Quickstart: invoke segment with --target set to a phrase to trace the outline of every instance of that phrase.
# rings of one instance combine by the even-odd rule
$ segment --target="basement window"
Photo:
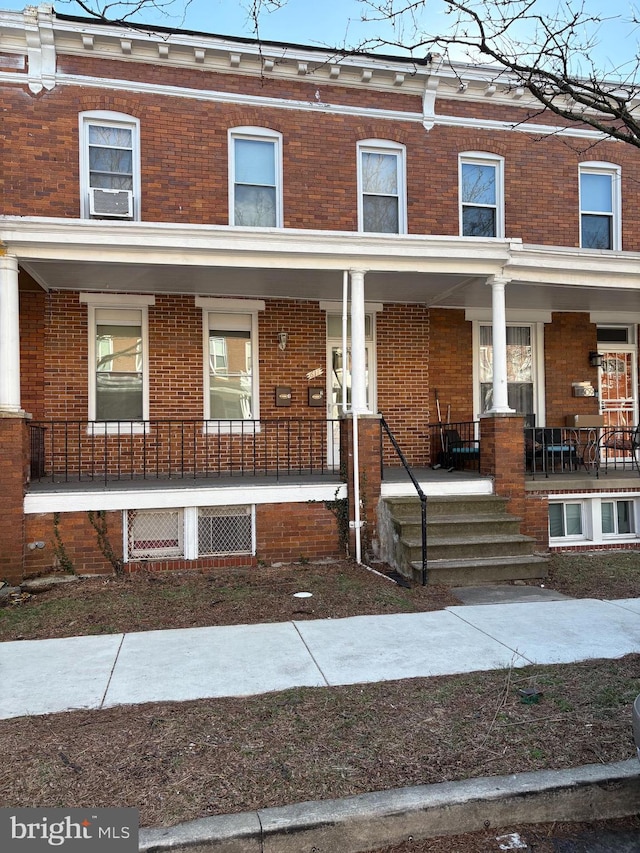
[[[255,534],[254,513],[252,505],[237,506],[189,507],[171,509],[129,510],[124,512],[125,538],[127,549],[126,560],[152,560],[164,558],[191,559],[208,556],[251,555],[255,554]]]
[[[561,503],[549,503],[549,533],[550,539],[567,538],[577,539],[578,538],[583,538],[583,507],[582,502],[565,502]]]

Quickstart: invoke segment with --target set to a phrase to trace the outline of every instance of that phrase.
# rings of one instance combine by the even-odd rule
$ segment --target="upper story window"
[[[460,155],[459,160],[460,212],[460,232],[462,236],[475,237],[504,237],[503,163],[503,158],[480,152],[468,152]]]
[[[621,169],[613,164],[593,162],[580,164],[579,171],[580,215],[580,244],[582,248],[603,249],[621,249],[621,208],[620,187]]]
[[[376,140],[364,140],[358,144],[358,218],[360,231],[382,233],[407,233],[406,213],[406,182],[405,151],[404,147],[395,143]]]
[[[282,135],[265,128],[233,128],[229,133],[229,207],[230,211],[229,220],[231,225],[259,227],[282,227],[283,222],[282,207]]]
[[[118,113],[100,111],[80,114],[80,172],[81,218],[116,219],[140,219],[140,173],[139,122],[136,118]]]

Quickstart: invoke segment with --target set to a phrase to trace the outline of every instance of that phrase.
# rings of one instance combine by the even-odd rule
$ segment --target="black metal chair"
[[[474,438],[462,438],[458,430],[450,428],[445,428],[442,434],[444,457],[446,467],[455,470],[463,470],[471,468],[479,470],[480,450],[480,444],[478,440]]]
[[[638,458],[640,451],[640,425],[635,427],[618,427],[604,430],[600,437],[598,445],[599,467],[604,473],[608,473],[609,468],[625,470],[630,467],[640,473],[640,464]]]

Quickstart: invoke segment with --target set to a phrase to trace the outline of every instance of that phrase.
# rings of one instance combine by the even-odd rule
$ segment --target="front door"
[[[339,426],[338,419],[342,411],[343,399],[346,399],[347,411],[351,405],[351,353],[349,345],[347,349],[346,359],[343,358],[343,351],[342,340],[328,339],[327,346],[327,416],[329,420],[328,429],[327,463],[329,467],[337,468],[339,464]],[[370,346],[367,341],[365,348],[366,380],[366,399],[367,407],[371,409],[370,386],[369,380],[370,372]]]
[[[602,357],[602,366],[600,370],[599,386],[600,413],[604,416],[605,427],[633,427],[637,422],[637,399],[636,390],[637,386],[635,366],[636,362],[635,353],[631,351],[620,351],[605,349],[601,347],[599,353]]]

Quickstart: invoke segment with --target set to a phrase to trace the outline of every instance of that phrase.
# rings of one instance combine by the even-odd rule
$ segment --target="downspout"
[[[359,462],[358,425],[357,415],[352,405],[353,431],[353,485],[354,507],[354,520],[349,524],[355,531],[356,563],[362,564],[362,556],[360,505]],[[346,415],[348,410],[347,399],[348,319],[349,272],[344,270],[343,278],[342,342],[343,375],[342,390],[342,412]],[[351,381],[351,371],[349,367],[349,378]]]

